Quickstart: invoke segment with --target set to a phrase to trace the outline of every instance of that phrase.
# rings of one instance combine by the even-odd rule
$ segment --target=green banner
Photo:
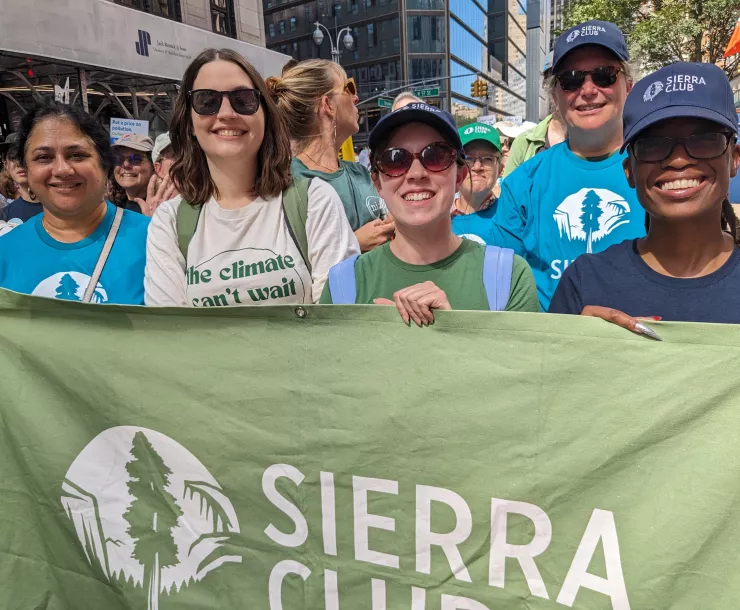
[[[252,609],[281,610],[421,610],[734,608],[740,595],[738,492],[740,488],[739,398],[740,326],[660,324],[661,344],[597,320],[534,314],[442,311],[431,328],[405,327],[395,309],[376,306],[163,309],[92,306],[0,293],[0,608],[59,610]]]

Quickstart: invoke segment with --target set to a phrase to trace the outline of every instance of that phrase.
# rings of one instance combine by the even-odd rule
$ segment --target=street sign
[[[439,87],[430,87],[432,88],[427,88],[413,89],[412,92],[415,96],[422,98],[429,97],[438,97],[440,93]]]
[[[378,98],[377,103],[378,101],[378,106],[382,108],[392,108],[393,102],[391,99],[383,98]]]

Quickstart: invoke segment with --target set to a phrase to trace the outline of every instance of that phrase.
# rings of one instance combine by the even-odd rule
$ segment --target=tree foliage
[[[740,15],[740,0],[653,0],[649,3],[642,0],[577,0],[571,3],[565,14],[566,28],[591,19],[598,19],[615,23],[622,31],[627,39],[633,61],[645,69],[651,71],[677,61],[708,62],[717,64],[724,69],[730,79],[737,75],[740,64],[740,54],[726,59],[722,57]]]

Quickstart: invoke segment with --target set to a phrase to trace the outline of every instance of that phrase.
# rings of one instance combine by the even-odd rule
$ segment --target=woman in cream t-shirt
[[[305,232],[308,244],[307,262],[296,244],[295,233],[304,228],[288,226],[282,203],[283,194],[292,183],[290,175],[290,148],[287,130],[258,72],[234,51],[207,49],[194,59],[186,71],[173,114],[171,133],[175,157],[171,172],[181,196],[162,204],[153,217],[148,235],[145,293],[146,305],[203,307],[266,304],[317,303],[331,266],[360,251],[359,246],[349,224],[340,199],[332,187],[319,179],[313,179],[308,188]],[[203,205],[183,256],[178,236],[178,218],[181,205]]]

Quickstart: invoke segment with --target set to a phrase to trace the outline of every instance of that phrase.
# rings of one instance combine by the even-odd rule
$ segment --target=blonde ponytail
[[[292,139],[298,143],[298,150],[303,150],[310,140],[318,135],[317,116],[319,105],[322,97],[328,94],[338,86],[338,82],[344,83],[347,77],[345,71],[339,64],[326,60],[315,59],[301,62],[285,70],[281,77],[270,77],[267,82],[270,91],[287,124]]]

